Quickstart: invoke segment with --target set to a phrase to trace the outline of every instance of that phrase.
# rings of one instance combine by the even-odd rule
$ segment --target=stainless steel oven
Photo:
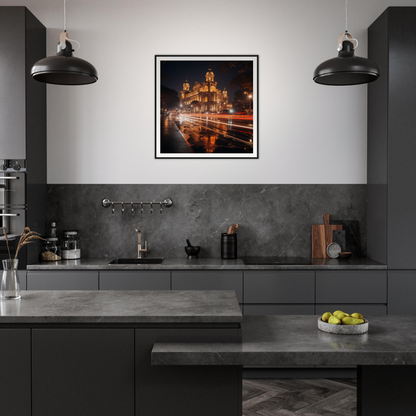
[[[24,172],[19,173],[15,172],[0,172],[0,206],[25,206],[26,204],[25,190],[26,178],[26,173]]]

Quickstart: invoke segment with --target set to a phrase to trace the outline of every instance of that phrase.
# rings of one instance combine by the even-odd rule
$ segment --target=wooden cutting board
[[[330,218],[330,214],[324,214],[324,225],[312,225],[312,258],[329,258],[326,252],[326,249],[329,244],[333,242],[333,230],[342,230],[342,225],[336,224],[329,224]]]

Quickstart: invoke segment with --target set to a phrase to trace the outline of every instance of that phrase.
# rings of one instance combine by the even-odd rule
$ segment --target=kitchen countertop
[[[53,324],[57,323],[106,324],[126,323],[130,324],[141,323],[179,323],[183,324],[194,323],[241,323],[243,319],[235,293],[231,291],[22,291],[22,296],[20,300],[0,300],[0,324]]]
[[[343,335],[331,334],[320,331],[317,326],[319,316],[283,315],[278,316],[244,316],[242,344],[171,344],[156,343],[152,351],[152,365],[244,365],[263,366],[286,365],[416,365],[416,320],[414,316],[380,316],[366,317],[369,322],[369,332],[361,335]]]
[[[369,270],[386,270],[387,266],[376,261],[365,258],[361,258],[345,260],[341,259],[313,259],[312,264],[305,264],[305,261],[296,264],[262,265],[245,265],[241,259],[229,260],[225,260],[218,258],[202,258],[189,260],[186,258],[167,258],[160,264],[130,264],[124,265],[116,264],[112,265],[108,264],[114,258],[85,258],[78,260],[64,260],[57,262],[40,262],[27,266],[27,270],[292,270]],[[310,259],[302,259],[308,261]]]

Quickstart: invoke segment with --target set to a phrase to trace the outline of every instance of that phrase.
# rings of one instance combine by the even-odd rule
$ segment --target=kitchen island
[[[239,366],[213,366],[208,369],[204,366],[186,367],[151,367],[151,349],[156,342],[201,343],[240,343],[242,317],[235,294],[230,291],[23,291],[21,301],[0,301],[0,414],[10,416],[110,416],[210,415],[237,416],[241,414],[242,372]]]
[[[358,392],[357,415],[362,416],[414,416],[416,412],[415,382],[416,374],[416,319],[412,316],[382,316],[366,317],[369,322],[369,332],[361,335],[341,335],[322,332],[317,327],[318,316],[252,316],[244,318],[243,329],[243,340],[241,344],[176,344],[157,343],[152,350],[152,365],[157,366],[229,365],[242,366],[250,365],[259,366],[298,365],[358,365]]]

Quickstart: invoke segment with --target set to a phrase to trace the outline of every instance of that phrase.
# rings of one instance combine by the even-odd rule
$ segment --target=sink
[[[136,258],[119,258],[115,259],[107,264],[156,264],[160,264],[163,262],[163,258],[140,258],[142,259]]]

